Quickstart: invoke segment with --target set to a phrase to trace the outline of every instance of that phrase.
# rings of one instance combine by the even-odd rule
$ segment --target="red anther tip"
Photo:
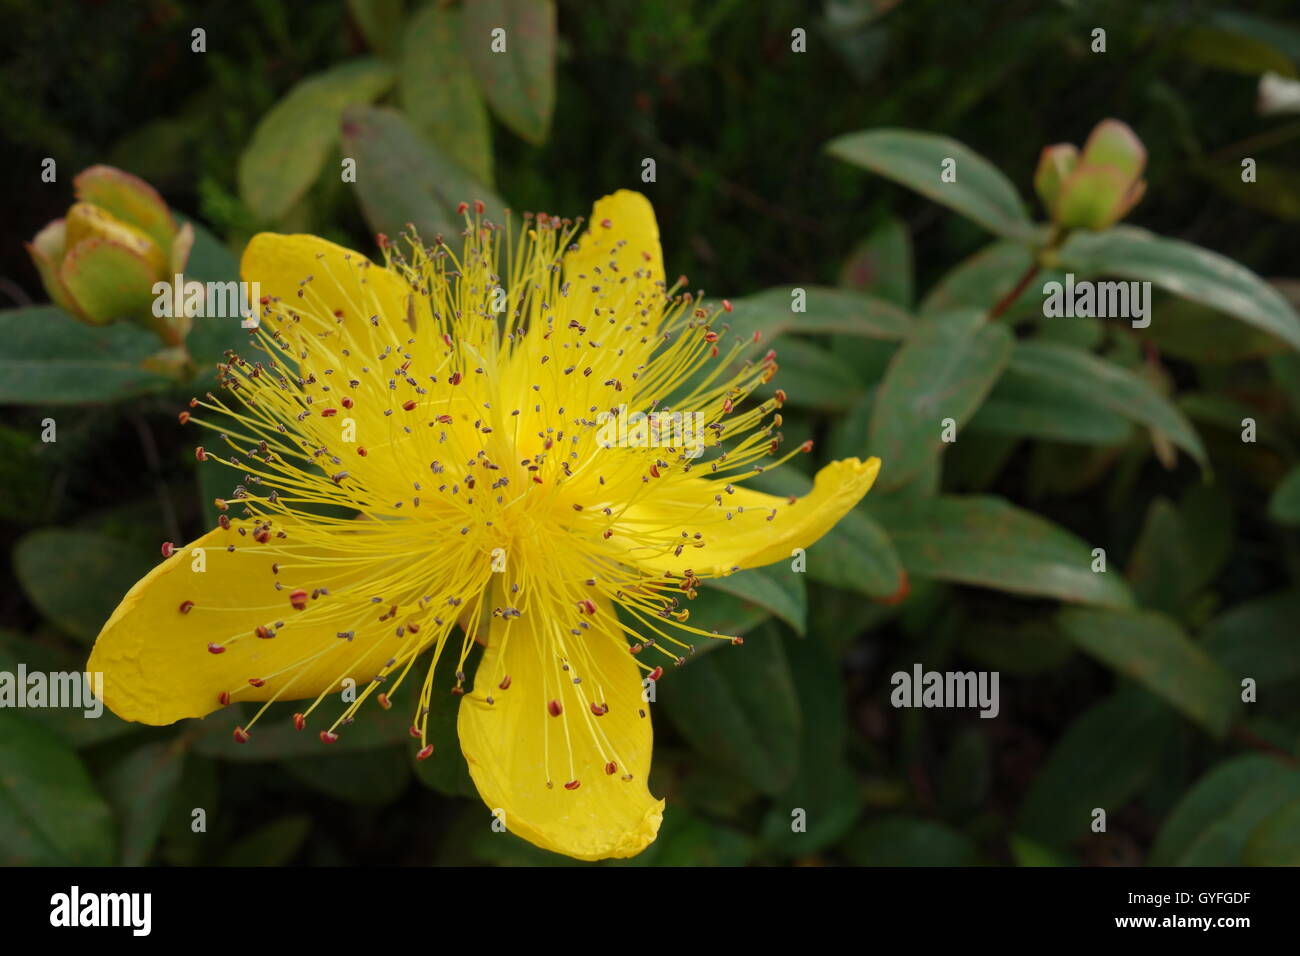
[[[349,409],[353,407],[354,402],[352,398],[348,396],[343,396],[341,399],[341,403],[343,407]]]
[[[649,469],[649,473],[652,477],[656,478],[660,478],[660,473],[656,464],[652,464]]]
[[[704,337],[706,342],[713,343],[718,341],[719,337],[717,333],[712,331],[706,332]]]
[[[265,680],[260,678],[249,678],[248,683],[255,688],[259,688],[265,685]]]
[[[416,759],[422,761],[429,758],[434,753],[434,748],[431,744],[425,746],[417,752]]]
[[[462,373],[458,371],[452,374],[449,378],[449,384],[453,386],[459,385],[462,380]]]
[[[730,313],[733,311],[733,307],[729,300],[722,300],[722,305],[725,312]]]
[[[201,462],[206,460],[207,457],[206,452],[203,446],[197,446],[195,450],[195,456],[196,460]]]
[[[242,727],[237,726],[233,732],[233,737],[236,742],[241,743],[246,743],[250,738],[250,734]]]
[[[213,654],[220,654],[225,652],[226,648],[215,643],[208,643],[208,651]]]
[[[601,716],[608,712],[608,704],[599,704],[595,702],[591,702],[590,707],[593,714],[597,716]]]
[[[617,771],[617,766],[615,762],[611,761],[605,765],[605,771],[607,775],[612,775]]]
[[[325,408],[321,410],[321,417],[333,417],[337,415],[337,409],[330,407],[332,408]]]
[[[182,614],[187,614],[192,610],[195,605],[192,600],[186,600],[180,603],[178,610]]]
[[[293,723],[295,730],[300,731],[305,728],[305,715],[301,713],[295,713],[293,716]]]
[[[648,679],[653,682],[661,678],[664,670],[661,666],[657,666],[647,675]]]
[[[330,744],[337,742],[338,738],[338,735],[326,730],[320,732],[320,739],[323,743]]]
[[[368,453],[367,449],[363,446],[358,446],[357,454],[362,457],[367,457]]]
[[[377,245],[382,249],[388,248],[390,241],[386,234],[382,233],[378,233],[376,236]]]
[[[512,681],[510,675],[505,675],[502,680],[499,684],[499,689],[504,690],[508,689],[511,685]]]
[[[807,440],[801,444],[800,449],[802,452],[807,453],[812,451],[815,443],[811,440]]]
[[[467,212],[469,207],[467,202],[459,202],[457,209],[457,214],[462,215]]]
[[[196,397],[192,397],[189,401],[189,406],[192,408],[197,407],[198,401]]]
[[[481,216],[485,211],[485,204],[480,200],[475,199],[474,204],[475,212]]]
[[[228,706],[230,702],[230,695],[228,691],[223,691],[218,694],[218,701],[221,706]]]
[[[582,612],[593,616],[596,612],[596,606],[592,600],[584,599],[576,603],[578,607]]]
[[[290,603],[295,609],[302,610],[306,608],[308,597],[308,592],[302,589],[297,589],[290,593]]]
[[[411,737],[418,739],[422,737],[420,729],[413,725],[407,729]]]
[[[572,780],[564,784],[564,788],[571,791],[578,789],[580,785],[580,781],[576,780]]]
[[[377,695],[377,702],[382,709],[387,710],[391,708],[391,703],[386,693],[381,693]]]
[[[734,646],[740,646],[744,644],[744,640],[743,637],[735,636],[731,638],[731,644]]]
[[[451,690],[451,694],[455,696],[462,696],[464,693],[464,688],[460,685],[455,685]]]
[[[612,228],[613,224],[610,219],[606,218],[601,220],[601,226],[607,229]]]
[[[562,712],[562,705],[558,700],[552,699],[548,704],[548,711],[552,717],[558,717]]]
[[[175,551],[175,547],[172,542],[163,542],[161,546],[161,553],[164,558],[169,558]]]
[[[414,400],[408,400],[402,404],[403,410],[408,411],[414,410],[417,406],[417,402]]]
[[[444,414],[438,416],[436,420],[442,424],[450,424],[453,420],[452,416],[448,414]]]
[[[613,535],[612,529],[606,529],[602,534],[603,539],[608,539]]]
[[[178,416],[179,423],[183,425],[188,423],[190,419],[190,413],[187,411],[181,411]]]

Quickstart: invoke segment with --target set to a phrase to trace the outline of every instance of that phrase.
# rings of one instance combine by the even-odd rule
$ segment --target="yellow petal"
[[[621,549],[623,561],[656,573],[682,574],[687,568],[699,577],[720,576],[789,559],[794,548],[809,548],[855,506],[870,489],[878,473],[881,460],[873,457],[864,462],[852,457],[830,463],[817,472],[811,492],[791,504],[788,499],[735,486],[732,494],[725,493],[722,482],[691,478],[669,486],[661,495],[652,493],[621,512],[609,544]],[[656,535],[661,542],[685,544],[679,556],[660,543],[646,543],[646,534]]]
[[[204,715],[220,708],[219,695],[227,691],[234,701],[269,699],[282,690],[281,699],[312,697],[339,686],[346,675],[361,683],[370,680],[401,643],[397,637],[360,636],[351,642],[336,636],[346,626],[331,618],[331,596],[308,600],[306,610],[296,610],[289,599],[296,587],[342,589],[352,568],[335,557],[336,571],[327,563],[315,563],[308,582],[296,581],[292,563],[306,556],[307,549],[287,550],[294,539],[294,527],[276,521],[289,537],[260,545],[234,527],[212,531],[174,553],[131,588],[98,636],[87,669],[104,674],[104,701],[121,718],[156,725]],[[283,621],[270,640],[255,636],[257,626],[272,627]],[[226,644],[224,653],[211,654],[209,644]],[[277,576],[271,566],[277,560],[285,564]],[[260,688],[249,684],[250,677],[266,681]]]
[[[503,810],[506,828],[540,847],[583,860],[635,856],[655,839],[665,803],[651,796],[647,784],[653,746],[649,705],[643,701],[640,673],[624,639],[614,629],[614,610],[602,600],[581,637],[569,635],[573,609],[542,605],[507,623],[495,616],[471,694],[462,701],[457,724],[461,745],[478,791],[489,808]],[[582,649],[570,648],[570,672],[560,670],[556,642],[561,632],[565,641],[582,640]],[[547,708],[552,700],[558,701],[563,712],[553,717]],[[599,716],[592,713],[591,704],[608,704],[608,711]],[[511,678],[507,690],[499,687],[506,675]],[[576,789],[565,789],[575,779]]]
[[[364,330],[371,315],[380,314],[392,319],[406,316],[410,289],[405,280],[394,272],[374,264],[362,254],[311,235],[287,235],[260,232],[248,243],[241,261],[241,276],[246,281],[259,283],[261,296],[272,298],[267,307],[276,312],[296,316],[302,331],[319,335],[339,335],[340,319]]]
[[[651,204],[643,194],[627,190],[620,190],[595,202],[586,231],[579,240],[577,249],[566,254],[564,261],[565,277],[575,282],[575,293],[588,295],[591,284],[603,285],[606,293],[641,273],[649,283],[663,282],[665,277],[657,221]],[[579,283],[585,279],[586,289]]]

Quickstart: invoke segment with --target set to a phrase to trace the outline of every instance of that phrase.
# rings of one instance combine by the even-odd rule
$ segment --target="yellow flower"
[[[782,398],[746,401],[777,369],[772,355],[734,370],[743,343],[693,296],[666,285],[655,217],[643,195],[621,191],[596,203],[589,229],[552,216],[527,217],[516,232],[468,214],[464,249],[386,246],[387,268],[313,236],[258,235],[245,251],[241,270],[267,293],[254,343],[263,354],[232,357],[218,375],[227,397],[192,401],[194,421],[219,410],[239,426],[195,454],[209,466],[228,465],[239,485],[218,528],[172,554],[128,593],[99,636],[88,667],[104,673],[105,702],[120,717],[158,725],[207,714],[228,702],[315,698],[294,720],[299,726],[350,677],[363,689],[320,735],[329,743],[367,698],[390,707],[426,650],[432,655],[410,701],[422,759],[431,754],[426,733],[434,664],[444,654],[457,654],[457,694],[473,639],[486,645],[469,693],[459,702],[458,734],[473,780],[488,807],[503,810],[506,828],[541,847],[581,859],[634,856],[655,839],[664,803],[648,791],[652,736],[645,685],[690,649],[683,636],[715,637],[690,625],[686,605],[701,579],[779,561],[814,542],[868,492],[880,461],[830,463],[803,499],[772,497],[736,484],[775,462]],[[703,416],[706,449],[684,449],[678,436],[636,427],[609,429],[611,410],[663,411]],[[316,516],[308,511],[321,503],[343,507],[363,520]]]

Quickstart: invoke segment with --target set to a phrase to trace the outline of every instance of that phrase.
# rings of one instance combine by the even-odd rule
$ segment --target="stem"
[[[1036,259],[1023,274],[1012,289],[993,306],[987,317],[988,321],[992,321],[1003,315],[1020,296],[1041,268]]]

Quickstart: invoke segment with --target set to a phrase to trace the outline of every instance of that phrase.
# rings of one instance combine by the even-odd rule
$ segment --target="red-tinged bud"
[[[417,752],[416,757],[417,760],[422,761],[427,759],[434,753],[434,746],[430,744],[425,746]]]
[[[250,734],[242,727],[237,726],[233,732],[233,737],[236,742],[241,743],[247,743],[250,738]]]
[[[214,643],[208,643],[208,651],[213,654],[220,654],[224,653],[226,649],[224,646]]]
[[[178,415],[178,420],[181,425],[184,425],[188,423],[191,417],[189,411],[181,411]]]
[[[331,744],[337,742],[339,738],[338,734],[325,730],[327,731],[321,731],[319,736],[322,743]]]
[[[192,610],[195,605],[192,600],[186,600],[181,602],[178,609],[180,614],[187,614]]]
[[[559,717],[563,709],[561,704],[558,700],[552,699],[548,704],[548,711],[552,717]]]
[[[161,553],[164,558],[170,558],[175,552],[175,546],[170,542],[163,542],[161,549]]]
[[[303,589],[296,589],[290,593],[290,602],[293,607],[298,610],[303,610],[306,608],[308,599],[308,592]]]
[[[295,713],[293,716],[293,723],[295,730],[302,731],[305,727],[306,720],[304,713]]]
[[[580,781],[575,779],[564,784],[564,789],[571,791],[578,789],[580,785]]]

